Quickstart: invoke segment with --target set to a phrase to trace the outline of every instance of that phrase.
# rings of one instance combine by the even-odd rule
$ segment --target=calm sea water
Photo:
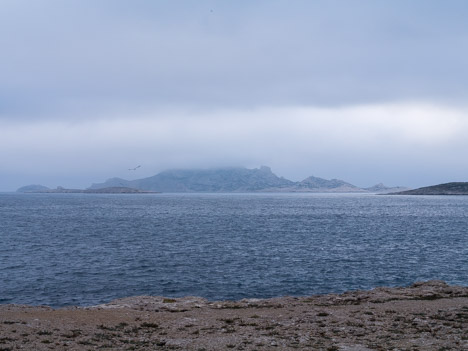
[[[441,279],[453,284],[468,285],[468,197],[442,197],[300,194],[163,194],[129,195],[57,194],[0,194],[0,303],[43,304],[55,306],[97,304],[121,297],[137,295],[159,295],[176,297],[194,295],[216,300],[339,292],[352,289],[407,285],[420,280]]]

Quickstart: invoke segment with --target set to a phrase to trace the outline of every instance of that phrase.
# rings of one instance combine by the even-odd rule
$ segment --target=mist
[[[420,186],[433,183],[455,180],[454,173],[462,177],[468,168],[464,160],[467,146],[468,121],[466,110],[419,104],[394,104],[390,105],[367,105],[344,108],[270,108],[234,111],[230,109],[201,113],[174,111],[162,111],[137,115],[77,121],[2,122],[0,136],[0,154],[3,162],[1,168],[3,190],[12,190],[26,183],[34,183],[41,179],[61,179],[61,184],[45,184],[50,186],[85,187],[90,185],[90,181],[101,181],[114,176],[130,179],[150,176],[167,169],[180,168],[211,168],[235,166],[256,167],[268,164],[277,174],[292,180],[300,180],[311,175],[327,178],[341,178],[360,186],[369,186],[382,181],[390,185]],[[141,168],[136,171],[127,170],[141,164]],[[450,177],[446,173],[446,168],[451,170]]]

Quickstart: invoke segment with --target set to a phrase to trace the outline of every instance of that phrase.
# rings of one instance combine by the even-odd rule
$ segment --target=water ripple
[[[165,194],[143,195],[41,194],[0,194],[0,303],[48,304],[54,306],[95,304],[130,295],[201,296],[211,299],[233,299],[338,292],[351,289],[366,289],[383,285],[392,286],[409,284],[417,280],[442,279],[454,284],[468,285],[468,197],[403,197],[360,195],[286,194]]]

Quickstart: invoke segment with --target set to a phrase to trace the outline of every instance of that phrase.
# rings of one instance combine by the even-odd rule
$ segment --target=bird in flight
[[[127,169],[130,171],[135,171],[142,166],[140,165],[136,166],[138,167]]]

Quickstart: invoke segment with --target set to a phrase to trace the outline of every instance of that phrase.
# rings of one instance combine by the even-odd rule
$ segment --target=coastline
[[[418,282],[408,287],[394,288],[378,288],[367,291],[352,291],[341,294],[318,295],[307,297],[283,297],[268,299],[246,299],[238,301],[209,301],[199,297],[171,298],[144,296],[123,298],[101,305],[89,307],[70,307],[55,309],[46,306],[0,305],[0,350],[13,350],[20,348],[31,350],[255,350],[337,350],[350,351],[383,350],[457,350],[468,349],[468,287],[450,286],[441,281]]]

